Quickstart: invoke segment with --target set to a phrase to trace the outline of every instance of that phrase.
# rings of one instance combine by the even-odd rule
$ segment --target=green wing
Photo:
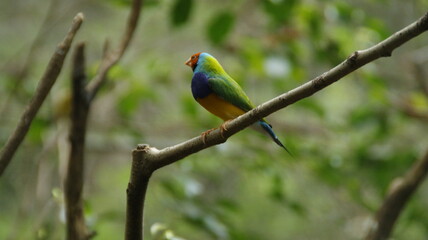
[[[217,77],[215,78],[209,78],[208,84],[215,94],[226,101],[238,107],[246,112],[254,108],[254,106],[248,97],[242,89],[233,79],[224,77]]]

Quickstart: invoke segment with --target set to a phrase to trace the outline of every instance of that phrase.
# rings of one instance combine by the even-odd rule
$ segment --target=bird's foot
[[[211,129],[210,129],[206,131],[201,134],[201,138],[203,143],[206,144],[206,138],[209,133],[216,129],[217,128],[213,128]]]
[[[228,130],[226,125],[232,120],[228,120],[224,122],[220,127],[220,133],[223,138],[225,138],[224,136],[224,132],[226,132]]]
[[[226,121],[219,127],[221,136],[224,138],[225,138],[224,135],[225,132],[228,131],[227,127],[226,125],[232,120],[228,120]],[[211,129],[210,129],[206,131],[201,134],[202,141],[205,145],[206,143],[206,138],[209,133],[217,129],[218,128],[213,128]]]

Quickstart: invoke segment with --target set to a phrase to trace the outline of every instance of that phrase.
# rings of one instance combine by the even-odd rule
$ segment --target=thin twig
[[[390,185],[390,189],[385,199],[377,213],[374,221],[365,239],[368,240],[384,240],[388,239],[393,229],[395,223],[410,198],[417,189],[418,187],[423,181],[427,175],[428,171],[428,150],[423,157],[418,161],[416,161],[408,172],[401,178],[394,179]]]
[[[26,78],[33,64],[37,51],[38,47],[44,42],[46,34],[52,26],[54,18],[58,8],[58,0],[51,0],[45,16],[41,25],[33,41],[30,46],[28,54],[23,64],[18,71],[16,77],[19,83],[18,86],[20,85],[22,80]]]
[[[214,145],[224,143],[229,137],[268,115],[300,100],[310,96],[335,82],[359,68],[370,62],[382,57],[391,56],[393,50],[415,37],[428,30],[428,11],[423,17],[401,30],[397,32],[385,40],[368,49],[354,52],[350,57],[337,66],[303,85],[260,105],[254,109],[229,122],[227,128],[226,132],[221,133],[219,129],[210,132],[203,141],[201,137],[197,137],[170,147],[165,148],[161,150],[145,145],[134,150],[134,154],[142,154],[141,160],[143,163],[133,165],[131,177],[127,192],[128,204],[132,202],[132,206],[127,206],[127,218],[138,216],[143,216],[144,204],[144,196],[138,195],[133,191],[142,192],[146,192],[148,184],[148,180],[153,171],[182,159],[189,155]],[[137,221],[143,223],[142,219],[127,219],[126,232],[132,231],[132,221]],[[139,237],[135,239],[143,239],[143,233],[142,229],[136,229],[132,236]],[[131,184],[144,179],[147,183],[140,183],[138,188]],[[148,179],[134,177],[142,174]],[[141,171],[141,174],[135,174],[134,171]]]
[[[15,130],[12,135],[11,135],[2,149],[0,155],[0,177],[8,165],[19,146],[25,137],[28,131],[32,121],[46,98],[61,71],[63,64],[65,58],[75,35],[82,23],[84,18],[83,13],[78,13],[74,18],[70,29],[63,41],[58,45],[46,69],[44,74],[39,83],[34,96],[30,101],[21,117]]]
[[[54,14],[58,6],[58,0],[51,0],[45,16],[43,21],[36,35],[29,48],[29,50],[23,64],[19,66],[17,70],[13,74],[14,79],[12,88],[8,95],[3,97],[2,105],[0,109],[0,115],[3,116],[10,106],[10,102],[22,88],[24,81],[27,77],[33,65],[37,50],[43,42],[45,36],[48,29],[48,26],[52,24],[54,18]],[[13,64],[14,61],[9,61]]]
[[[88,95],[89,99],[93,99],[100,88],[105,82],[107,78],[108,71],[121,59],[131,40],[134,34],[139,19],[140,13],[141,8],[143,4],[143,0],[134,0],[132,4],[130,15],[129,14],[125,32],[120,42],[119,47],[116,51],[109,51],[108,46],[108,42],[105,43],[103,57],[97,73],[92,80],[91,80],[86,88]]]

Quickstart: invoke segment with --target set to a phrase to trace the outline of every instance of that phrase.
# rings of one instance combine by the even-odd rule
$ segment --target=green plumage
[[[213,92],[221,98],[230,103],[236,106],[246,112],[250,110],[255,107],[250,100],[238,83],[231,78],[224,70],[217,60],[213,57],[209,55],[199,59],[200,63],[198,65],[195,69],[195,73],[198,72],[202,72],[206,74],[208,78],[208,83]]]
[[[226,121],[237,117],[254,108],[254,106],[241,87],[227,74],[219,63],[214,57],[207,53],[196,53],[185,63],[192,68],[194,73],[191,86],[193,96],[202,106],[215,115]],[[258,131],[267,135],[278,145],[290,153],[286,147],[281,142],[273,131],[272,126],[263,119],[253,123],[251,127]]]
[[[210,86],[214,93],[226,101],[231,103],[246,112],[254,108],[253,104],[251,103],[249,99],[245,94],[242,89],[234,80],[228,76],[223,78],[219,77],[215,78],[210,78],[208,82],[209,86]]]

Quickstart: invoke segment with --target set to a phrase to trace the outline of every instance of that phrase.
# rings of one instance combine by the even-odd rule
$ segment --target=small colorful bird
[[[193,55],[184,63],[192,68],[194,74],[191,83],[191,88],[193,96],[197,102],[210,112],[225,121],[220,128],[221,132],[227,130],[225,124],[229,121],[249,111],[255,107],[242,89],[225,71],[217,60],[211,55],[205,52],[201,52]],[[283,145],[273,131],[272,126],[263,119],[252,125],[252,128],[267,135],[272,138],[275,143],[283,148],[291,155],[287,148]],[[205,142],[205,137],[210,131],[210,130],[202,134],[203,140]]]

